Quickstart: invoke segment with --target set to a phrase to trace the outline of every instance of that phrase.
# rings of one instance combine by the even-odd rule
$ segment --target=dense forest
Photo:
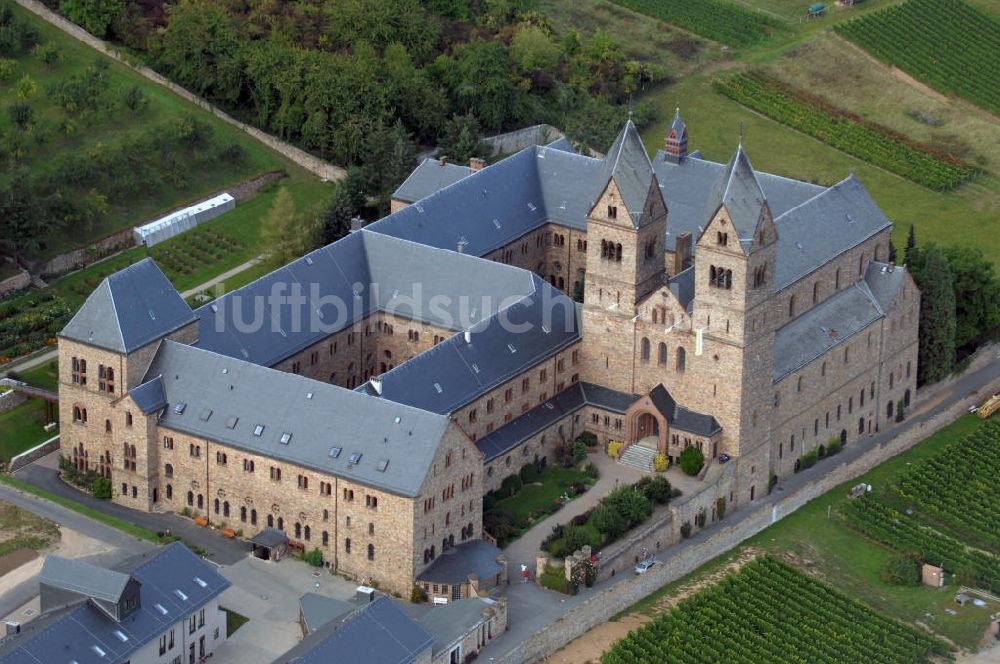
[[[449,136],[463,136],[457,125],[488,133],[543,122],[555,123],[584,145],[606,149],[623,119],[632,94],[663,74],[629,59],[611,37],[601,32],[586,40],[575,32],[557,34],[532,0],[318,0],[182,0],[168,5],[159,0],[47,0],[52,6],[93,33],[122,44],[179,83],[277,135],[339,164],[360,164],[372,160],[377,145],[405,140],[424,145],[447,144]],[[641,104],[634,109],[637,122],[651,112]]]

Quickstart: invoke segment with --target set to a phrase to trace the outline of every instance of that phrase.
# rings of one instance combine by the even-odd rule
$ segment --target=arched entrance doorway
[[[637,439],[640,439],[652,436],[659,436],[659,423],[656,417],[647,411],[639,415],[637,422]]]

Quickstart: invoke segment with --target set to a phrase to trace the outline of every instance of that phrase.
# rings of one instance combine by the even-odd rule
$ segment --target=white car
[[[640,575],[646,573],[649,569],[655,565],[659,564],[659,561],[654,558],[650,558],[639,562],[634,568],[635,574]]]

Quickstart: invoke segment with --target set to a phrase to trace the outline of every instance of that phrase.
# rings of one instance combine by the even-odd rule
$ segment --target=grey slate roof
[[[691,265],[690,267],[678,273],[668,280],[668,288],[674,293],[682,307],[688,312],[691,312],[696,289],[695,276],[695,266]]]
[[[576,150],[570,141],[564,136],[563,136],[546,145],[545,147],[556,150],[572,153],[576,153]]]
[[[894,266],[891,272],[888,263],[870,261],[867,266],[864,280],[881,308],[885,313],[891,308],[900,290],[904,283],[907,270],[905,266]]]
[[[623,413],[639,398],[639,395],[624,393],[609,388],[588,383],[580,383],[583,395],[584,402],[588,405],[597,407],[614,412]]]
[[[533,274],[524,272],[531,277],[534,288],[530,295],[514,302],[497,314],[472,326],[466,334],[456,334],[382,375],[380,396],[384,399],[439,414],[448,414],[578,340],[581,333],[579,305]],[[378,394],[369,382],[359,387],[359,391],[374,396]]]
[[[706,212],[713,186],[725,172],[727,165],[702,159],[697,151],[690,153],[687,158],[678,163],[667,158],[665,152],[659,151],[652,162],[668,208],[666,247],[667,251],[673,251],[676,245],[676,239],[682,232],[689,232],[697,240],[715,207]],[[824,187],[775,175],[757,172],[756,177],[765,194],[772,215],[776,216],[824,191]],[[713,199],[716,207],[720,201]]]
[[[39,582],[76,593],[113,603],[118,602],[130,578],[127,574],[99,567],[78,559],[70,559],[55,555],[50,555],[45,558],[39,577]]]
[[[884,315],[866,282],[860,281],[834,295],[784,326],[775,333],[773,368],[773,380],[776,382],[786,375],[796,370],[859,333]]]
[[[276,528],[270,527],[266,527],[249,540],[249,543],[271,549],[288,543],[288,538],[285,532]]]
[[[493,600],[476,597],[469,598],[451,602],[442,606],[436,606],[420,619],[421,626],[429,632],[434,640],[432,652],[435,656],[461,639],[483,621],[483,611],[495,602]]]
[[[414,661],[423,653],[431,648],[433,639],[427,631],[403,612],[388,597],[380,597],[356,612],[346,621],[332,621],[307,636],[296,646],[275,660],[273,664],[408,664]]]
[[[774,219],[778,235],[775,287],[776,292],[794,283],[809,273],[879,232],[891,227],[891,223],[856,178],[852,175],[837,184],[824,190],[808,200],[784,212]]]
[[[623,202],[632,216],[633,225],[637,227],[652,185],[655,180],[655,175],[646,150],[634,124],[629,119],[616,138],[605,158],[598,178],[596,191],[598,195],[604,190],[610,180],[614,180],[622,197]],[[597,200],[591,200],[592,205]]]
[[[721,431],[721,427],[714,417],[692,411],[678,404],[663,385],[659,383],[649,394],[651,401],[665,418],[672,429],[676,429],[687,432],[705,436],[710,436]]]
[[[317,250],[245,286],[199,308],[195,313],[201,320],[198,347],[268,367],[379,309],[458,331],[492,314],[481,309],[485,301],[497,307],[537,291],[532,272],[372,232],[366,229]],[[289,294],[293,288],[303,297],[297,302],[272,300],[271,293]],[[249,324],[256,320],[263,323],[255,327]]]
[[[130,390],[129,395],[144,414],[149,414],[155,411],[161,410],[167,403],[161,378],[156,377]]]
[[[675,134],[679,142],[682,140],[686,132],[686,125],[682,119],[678,108],[675,112],[675,115],[667,131],[668,135],[672,129]]]
[[[442,163],[442,159],[425,158],[394,192],[391,198],[411,203],[418,201],[458,181],[473,172],[470,167],[446,162]]]
[[[343,618],[359,608],[357,604],[313,593],[307,593],[299,599],[300,610],[307,629],[309,633],[313,632],[332,621]]]
[[[449,584],[465,582],[470,574],[475,574],[481,580],[493,578],[502,570],[502,566],[495,559],[503,553],[497,547],[482,539],[473,539],[457,545],[440,554],[429,567],[419,574],[418,579],[434,583],[444,583]]]
[[[749,252],[749,247],[766,201],[765,193],[758,180],[741,142],[726,168],[713,186],[708,198],[703,216],[703,223],[707,222],[721,204],[726,207],[745,252]]]
[[[147,258],[105,278],[59,334],[63,337],[117,352],[130,352],[172,332],[195,319],[191,310],[152,260]]]
[[[524,413],[476,441],[476,445],[484,455],[484,462],[488,462],[514,449],[524,441],[550,426],[559,420],[577,411],[586,403],[582,387],[579,383],[561,392],[542,404]]]
[[[222,593],[230,584],[225,578],[180,543],[174,543],[166,547],[126,562],[121,571],[127,572],[140,583],[139,607],[117,622],[86,601],[58,610],[50,616],[43,615],[25,626],[21,635],[0,644],[0,664],[68,664],[72,661],[82,664],[122,664],[142,647]]]
[[[416,496],[449,423],[447,417],[368,396],[291,373],[279,371],[167,340],[161,345],[146,375],[147,380],[161,375],[168,406],[159,420],[160,426],[213,440],[275,459],[282,459],[406,496]],[[362,456],[357,464],[349,461],[354,453]],[[284,433],[292,434],[287,444],[280,442]],[[264,425],[260,436],[253,434],[257,425]],[[333,448],[342,449],[336,457],[330,455]],[[388,461],[384,470],[379,470],[380,461]]]

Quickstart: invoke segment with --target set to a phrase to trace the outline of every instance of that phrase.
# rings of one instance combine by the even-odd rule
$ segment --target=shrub
[[[776,474],[771,474],[769,478],[767,492],[769,496],[778,482],[778,478]]]
[[[628,529],[628,523],[625,517],[609,505],[601,504],[594,512],[590,520],[593,525],[610,541],[618,539]]]
[[[685,539],[690,538],[692,533],[692,526],[689,521],[685,521],[682,525],[680,529],[681,536]]]
[[[572,444],[572,457],[574,463],[581,463],[587,456],[587,446],[583,442],[577,441]]]
[[[112,496],[112,487],[109,479],[102,477],[98,477],[94,481],[91,487],[91,493],[94,498],[102,500],[109,500]]]
[[[574,526],[581,526],[587,523],[591,516],[596,510],[592,509],[576,516],[571,519],[570,524]]]
[[[134,112],[141,110],[148,104],[148,97],[138,85],[133,85],[125,92],[123,100],[128,109]]]
[[[512,539],[518,534],[518,529],[515,525],[513,515],[506,511],[501,509],[493,509],[483,514],[483,528],[492,536],[497,540],[497,544],[501,549]]]
[[[565,576],[565,571],[563,567],[558,565],[548,564],[540,577],[539,581],[542,586],[549,589],[566,594],[570,594],[569,586]]]
[[[428,596],[425,590],[421,586],[414,584],[411,593],[410,601],[413,603],[422,603],[428,601]]]
[[[563,537],[561,541],[565,544],[565,554],[557,557],[564,557],[571,554],[586,545],[593,545],[590,531],[584,529],[580,527],[570,526],[565,528]]]
[[[498,492],[500,498],[510,497],[514,496],[522,488],[523,484],[519,476],[515,475],[510,475],[503,480],[500,489]]]
[[[492,510],[495,506],[497,499],[494,492],[490,491],[483,496],[483,513]]]
[[[578,436],[576,440],[579,442],[581,442],[589,448],[597,446],[598,441],[597,437],[594,433],[585,431]]]
[[[699,528],[703,528],[706,523],[706,514],[704,510],[702,510],[696,515],[695,519],[695,523]]]
[[[528,484],[537,481],[539,476],[539,469],[535,463],[527,463],[520,469],[519,476],[523,484]]]
[[[832,438],[828,443],[826,447],[826,456],[828,457],[833,456],[839,453],[842,449],[841,442],[840,444],[839,438]]]
[[[595,480],[599,478],[599,471],[596,465],[592,462],[584,465],[582,469],[585,475],[589,478]]]
[[[725,515],[727,504],[725,496],[717,498],[716,503],[716,515],[719,520],[723,519]]]
[[[902,398],[896,402],[895,422],[902,422],[905,418],[905,407]]]
[[[650,502],[640,490],[633,486],[625,486],[614,490],[603,499],[601,504],[609,506],[623,516],[627,522],[627,527],[631,527],[645,520],[652,510],[652,506]]]
[[[805,469],[812,468],[818,460],[818,451],[814,449],[801,456],[801,467]]]
[[[673,490],[668,480],[662,476],[646,476],[634,485],[651,502],[657,504],[667,504],[673,496]]]
[[[620,452],[624,446],[624,442],[618,441],[610,441],[608,444],[608,456],[612,458],[617,458]]]
[[[903,586],[915,586],[920,584],[921,578],[921,567],[919,562],[915,559],[906,555],[900,554],[891,557],[886,563],[880,574],[881,579],[886,583],[890,585]]]
[[[698,474],[704,466],[705,461],[703,453],[697,447],[689,446],[682,451],[679,458],[679,464],[684,473],[690,476],[694,476]]]
[[[303,560],[308,564],[315,567],[320,567],[323,563],[323,553],[317,548],[308,552],[303,555]]]
[[[669,460],[666,454],[660,453],[655,457],[654,464],[654,470],[657,472],[664,472],[668,469],[669,465]]]

